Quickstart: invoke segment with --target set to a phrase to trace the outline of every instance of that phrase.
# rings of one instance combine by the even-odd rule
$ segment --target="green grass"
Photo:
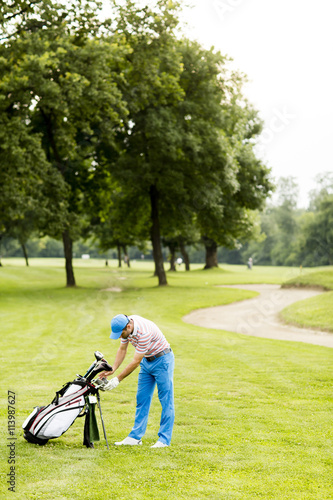
[[[328,267],[323,268],[317,268],[316,270],[312,270],[308,268],[305,273],[301,272],[284,283],[284,286],[314,287],[320,287],[326,290],[333,290],[333,267]]]
[[[333,292],[325,292],[327,293],[302,301],[298,302],[284,309],[281,313],[282,318],[288,323],[295,324],[305,327],[313,327],[313,328],[325,331],[333,331]]]
[[[76,269],[78,289],[64,289],[63,262],[31,261],[31,268],[21,267],[21,261],[5,261],[0,273],[1,357],[2,364],[1,427],[1,498],[11,498],[6,485],[7,463],[6,390],[16,392],[16,464],[17,480],[15,498],[24,499],[179,499],[329,499],[333,498],[332,469],[332,397],[331,382],[332,350],[314,345],[269,340],[192,326],[182,322],[181,317],[194,308],[227,303],[255,296],[254,292],[218,288],[214,285],[250,282],[280,283],[299,273],[299,269],[254,267],[250,272],[243,266],[227,266],[207,273],[196,267],[190,272],[167,273],[170,286],[158,288],[149,262],[136,262],[131,269],[106,268],[99,262],[78,262]],[[176,418],[172,445],[169,449],[151,450],[149,446],[156,441],[161,409],[155,394],[144,444],[140,447],[106,449],[102,439],[94,450],[82,448],[82,421],[78,420],[63,436],[41,447],[24,442],[20,425],[35,405],[48,403],[62,384],[83,372],[91,362],[95,350],[101,350],[109,361],[113,362],[118,343],[108,339],[110,318],[119,312],[136,313],[154,319],[165,333],[175,353],[175,392]],[[125,437],[133,425],[137,376],[136,371],[114,391],[102,395],[103,413],[110,443]],[[122,293],[101,291],[115,287],[123,289]]]
[[[281,316],[287,323],[296,324],[305,327],[309,327],[316,328],[320,330],[333,331],[333,291],[330,291],[309,299],[299,302],[288,307],[281,312]],[[287,281],[283,286],[312,287],[319,287],[325,290],[333,290],[333,267],[328,267],[324,270],[316,270],[306,274],[302,274]]]

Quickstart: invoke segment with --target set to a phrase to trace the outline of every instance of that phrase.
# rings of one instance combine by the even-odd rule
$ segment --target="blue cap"
[[[129,322],[129,318],[126,315],[122,314],[118,314],[112,319],[111,324],[111,333],[110,338],[113,339],[117,339],[120,337],[123,330]]]

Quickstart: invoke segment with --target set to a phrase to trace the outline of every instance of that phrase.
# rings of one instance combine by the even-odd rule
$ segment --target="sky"
[[[233,67],[246,74],[249,80],[244,89],[244,94],[258,111],[265,124],[257,153],[272,170],[272,176],[276,180],[280,177],[294,177],[299,186],[298,207],[306,207],[309,201],[308,192],[316,187],[315,176],[320,173],[333,171],[333,162],[331,152],[333,144],[333,67],[332,63],[333,43],[333,0],[233,0],[188,0],[192,8],[184,8],[183,17],[187,23],[184,32],[192,39],[196,39],[206,48],[214,47],[233,59]]]

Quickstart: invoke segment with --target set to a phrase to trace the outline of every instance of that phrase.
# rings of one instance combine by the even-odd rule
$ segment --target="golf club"
[[[96,363],[88,375],[86,373],[86,378],[89,382],[90,381],[99,373],[103,371],[112,371],[112,366],[108,364],[108,362],[104,359],[99,360],[101,361],[96,362]]]
[[[88,378],[87,377],[91,372],[94,368],[98,362],[99,361],[102,359],[103,359],[103,354],[99,351],[95,351],[94,354],[96,359],[91,365],[88,369],[85,375],[84,374],[84,378]]]
[[[95,414],[95,409],[94,405],[98,404],[104,436],[109,451],[109,445],[107,440],[106,431],[103,418],[99,393],[99,379],[95,381],[91,380],[94,375],[103,371],[112,371],[112,368],[103,357],[102,353],[96,350],[95,355],[96,360],[91,365],[87,371],[85,377],[78,375],[76,379],[63,385],[49,404],[41,406],[36,406],[29,416],[27,417],[22,426],[24,433],[23,437],[30,443],[37,444],[43,446],[51,439],[57,438],[64,434],[77,418],[85,416],[84,433],[84,437],[83,444],[89,448],[93,447],[92,444],[93,429],[90,425]]]

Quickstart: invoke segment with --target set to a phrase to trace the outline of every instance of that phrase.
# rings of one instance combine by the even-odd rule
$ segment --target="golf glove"
[[[108,391],[113,389],[119,385],[119,381],[117,377],[115,377],[113,378],[102,386],[101,385],[101,390],[104,391]]]

